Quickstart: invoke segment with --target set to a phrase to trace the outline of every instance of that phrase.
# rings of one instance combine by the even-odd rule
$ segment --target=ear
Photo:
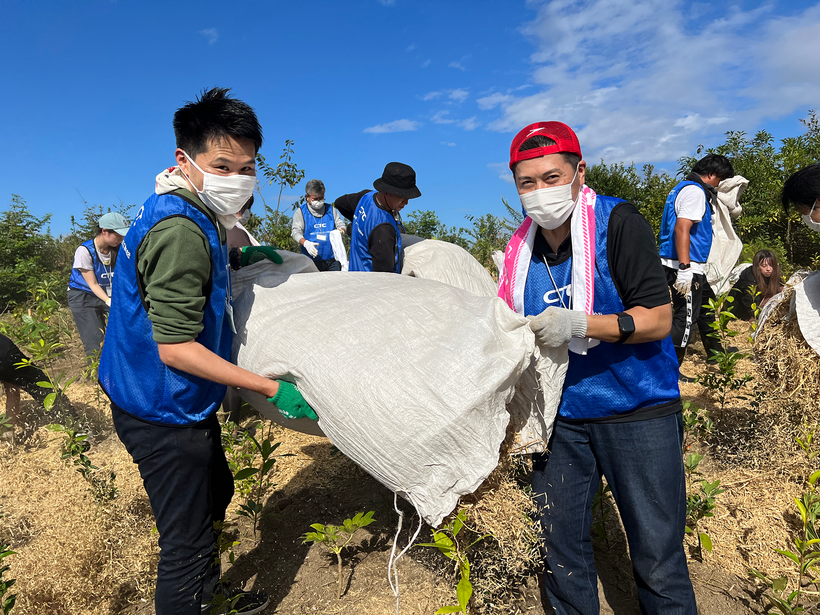
[[[189,165],[187,157],[181,148],[177,148],[175,151],[175,159],[178,167],[188,176],[188,167]]]
[[[586,183],[585,179],[586,163],[584,160],[580,160],[578,167],[578,175],[580,182],[581,187]]]

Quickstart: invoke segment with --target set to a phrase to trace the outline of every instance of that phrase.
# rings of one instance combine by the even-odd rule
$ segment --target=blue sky
[[[82,212],[81,196],[91,205],[140,204],[150,195],[157,172],[173,163],[172,113],[206,86],[226,86],[257,110],[266,138],[261,152],[275,162],[286,138],[295,140],[295,161],[310,177],[324,180],[330,198],[368,188],[390,160],[406,162],[416,169],[422,196],[405,209],[434,209],[447,224],[466,226],[465,214],[503,213],[501,199],[518,200],[506,164],[511,139],[527,122],[560,119],[577,129],[587,161],[647,163],[674,170],[677,157],[692,153],[698,144],[717,145],[726,130],[771,130],[777,138],[802,133],[798,119],[820,104],[820,2],[793,1],[693,3],[674,0],[619,1],[473,1],[379,0],[288,2],[153,2],[4,0],[0,5],[0,85],[0,143],[7,158],[0,176],[0,202],[4,208],[13,193],[21,195],[35,214],[53,213],[52,231],[67,232],[71,215]],[[289,202],[302,192],[303,184],[287,194]],[[277,191],[265,188],[269,203]]]

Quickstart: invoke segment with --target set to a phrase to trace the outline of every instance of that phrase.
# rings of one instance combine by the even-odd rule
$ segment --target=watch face
[[[619,329],[622,334],[629,334],[634,333],[635,327],[633,318],[629,315],[624,315],[618,317],[618,323]]]

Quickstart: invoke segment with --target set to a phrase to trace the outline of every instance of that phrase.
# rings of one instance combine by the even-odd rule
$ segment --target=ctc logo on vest
[[[569,284],[557,290],[551,290],[545,293],[544,298],[544,303],[549,304],[566,304],[566,307],[569,307],[569,303],[566,299],[570,296],[571,290],[571,284]]]

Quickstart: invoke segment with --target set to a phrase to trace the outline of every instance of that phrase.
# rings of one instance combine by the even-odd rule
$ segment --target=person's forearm
[[[690,230],[693,223],[689,220],[679,218],[674,229],[674,241],[679,263],[690,264]]]
[[[93,271],[87,270],[81,270],[82,276],[92,293],[102,301],[108,303],[109,297],[99,284]]]
[[[672,312],[671,303],[653,308],[635,307],[625,311],[634,318],[635,332],[624,342],[628,344],[635,344],[660,340],[668,336],[671,330],[672,318]],[[616,342],[620,339],[621,335],[618,325],[618,317],[614,314],[608,315],[587,315],[587,337],[607,342]]]
[[[279,385],[275,381],[258,375],[237,366],[223,359],[194,340],[177,343],[158,343],[159,357],[165,365],[208,380],[233,387],[239,387],[254,391],[264,395],[269,398],[275,396],[278,391]]]

